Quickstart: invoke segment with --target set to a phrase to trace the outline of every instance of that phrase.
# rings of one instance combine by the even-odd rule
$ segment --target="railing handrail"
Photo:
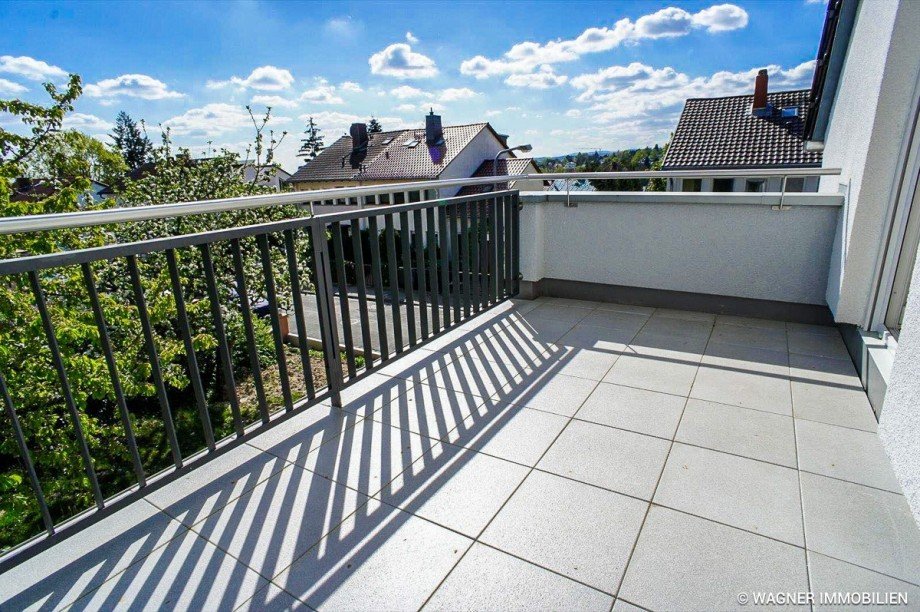
[[[658,178],[795,177],[820,176],[832,176],[841,174],[840,168],[753,168],[741,169],[697,171],[690,170],[599,172],[537,173],[483,177],[421,181],[354,187],[333,188],[166,204],[120,207],[98,210],[0,218],[0,235],[93,226],[195,215],[236,211],[325,200],[336,200],[415,191],[420,188],[435,189],[462,186],[474,186],[528,180],[593,179],[620,180]]]

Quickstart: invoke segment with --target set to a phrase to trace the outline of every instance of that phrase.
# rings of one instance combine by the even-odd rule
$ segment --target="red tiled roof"
[[[484,160],[471,177],[503,176],[521,174],[526,172],[527,168],[532,162],[532,158],[503,158],[498,160],[497,171],[494,166],[494,159]],[[495,190],[495,186],[491,183],[486,185],[472,185],[464,186],[456,195],[463,196],[489,192]],[[508,189],[508,183],[502,183],[498,185],[498,189]]]

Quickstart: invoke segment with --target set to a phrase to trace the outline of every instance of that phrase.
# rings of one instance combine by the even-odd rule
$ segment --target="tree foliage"
[[[122,111],[117,114],[115,125],[110,137],[116,150],[120,153],[128,167],[132,170],[137,170],[150,160],[153,146],[147,136],[133,119],[126,112]]]
[[[312,117],[309,117],[304,133],[305,137],[300,140],[302,144],[297,155],[309,161],[316,158],[325,147],[321,129],[317,126]]]
[[[369,134],[374,134],[383,132],[383,128],[379,121],[375,117],[371,117],[367,125],[367,130]]]

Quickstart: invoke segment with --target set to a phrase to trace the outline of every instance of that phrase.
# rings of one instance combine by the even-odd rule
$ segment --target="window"
[[[682,184],[682,191],[687,192],[702,192],[702,179],[683,179]]]
[[[764,192],[766,180],[762,179],[747,179],[745,185],[745,191],[755,193]]]
[[[788,177],[786,180],[785,192],[791,192],[799,193],[805,191],[805,177]]]
[[[734,179],[730,178],[716,178],[713,182],[713,192],[734,192]]]

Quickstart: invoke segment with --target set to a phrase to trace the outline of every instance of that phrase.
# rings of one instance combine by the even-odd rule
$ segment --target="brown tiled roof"
[[[494,159],[484,160],[471,177],[502,176],[521,174],[526,172],[527,166],[533,161],[532,158],[503,158],[498,160],[497,173],[494,168]],[[486,185],[472,185],[464,186],[456,195],[460,196],[472,195],[492,191],[496,188],[491,184]],[[506,183],[499,184],[498,189],[508,189],[508,184]]]
[[[312,161],[299,168],[287,182],[316,181],[369,180],[421,180],[437,178],[443,170],[472,140],[483,129],[492,129],[487,122],[467,125],[443,127],[444,145],[428,147],[425,143],[425,132],[424,128],[390,131],[371,135],[366,155],[359,160],[361,168],[353,168],[351,163],[352,143],[350,136],[343,136],[325,149]],[[405,144],[413,140],[419,143],[410,148]]]
[[[750,111],[753,100],[752,95],[717,98],[688,99],[662,166],[663,170],[694,169],[718,169],[820,166],[821,152],[804,150],[803,132],[809,97],[809,90],[768,93],[768,102],[775,110],[770,116],[762,117],[753,116]],[[797,116],[783,117],[780,110],[792,107],[798,108]]]

